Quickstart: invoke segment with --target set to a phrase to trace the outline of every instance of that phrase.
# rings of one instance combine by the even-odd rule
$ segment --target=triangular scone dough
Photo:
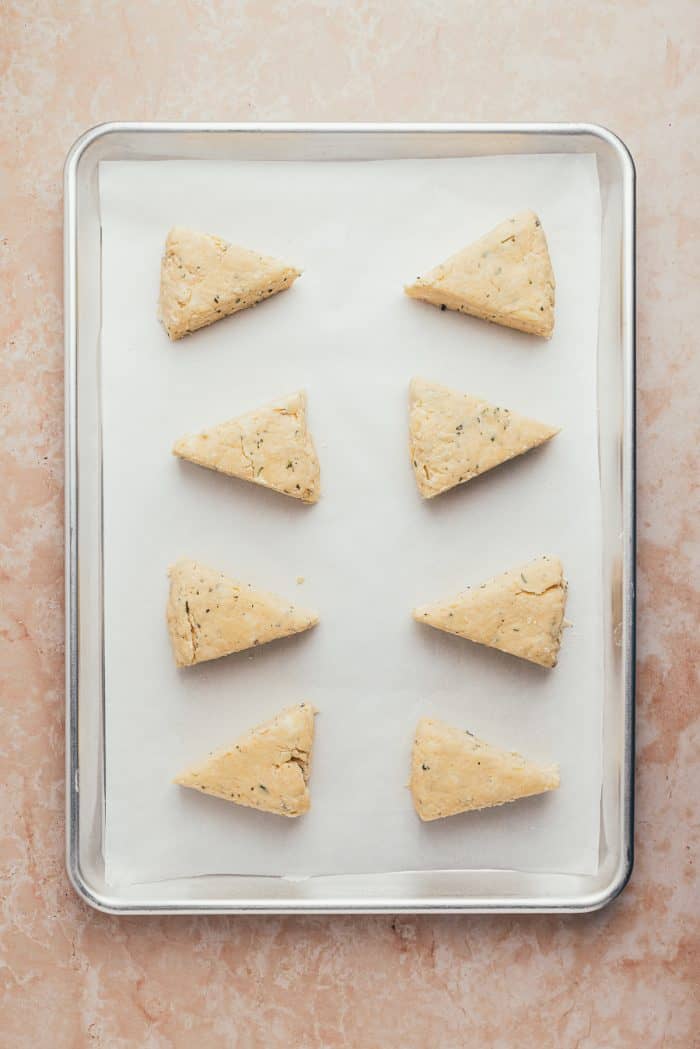
[[[245,806],[289,817],[299,816],[310,808],[310,799],[307,783],[309,778],[314,729],[314,707],[303,703],[283,710],[278,715],[242,736],[233,744],[210,755],[204,762],[187,770],[175,779],[175,783]]]
[[[215,236],[178,227],[169,231],[161,267],[159,314],[170,338],[174,340],[227,316],[256,304],[264,299],[288,288],[300,274],[299,270],[279,260],[227,242]]]
[[[407,295],[441,307],[459,311],[512,328],[549,338],[554,328],[554,302],[555,282],[545,237],[539,218],[531,211],[525,211],[506,221],[405,288]]]
[[[560,646],[566,599],[566,583],[559,558],[542,556],[521,567],[510,570],[474,588],[469,588],[452,598],[416,608],[413,614],[417,621],[546,667],[555,667]]]
[[[169,568],[170,590],[167,611],[167,621],[177,666],[184,667],[220,657],[307,630],[318,623],[316,612],[298,608],[283,598],[271,593],[255,589],[249,584],[239,582],[191,560],[181,560]]]
[[[202,466],[270,488],[308,503],[317,502],[320,492],[320,469],[313,442],[307,427],[306,394],[300,391],[199,433],[183,437],[174,445],[173,454]]]
[[[545,442],[558,433],[558,429],[493,405],[481,399],[420,378],[414,378],[410,384],[409,409],[410,456],[420,494],[426,498],[431,498],[473,478]]]
[[[416,811],[422,820],[429,821],[463,812],[501,805],[518,799],[556,789],[560,782],[557,766],[540,767],[516,753],[503,751],[484,742],[469,733],[432,719],[424,718],[418,723],[413,748],[410,786]]]

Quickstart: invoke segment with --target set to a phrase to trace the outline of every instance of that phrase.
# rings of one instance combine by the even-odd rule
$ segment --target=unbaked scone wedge
[[[495,323],[547,338],[552,335],[554,323],[555,281],[545,236],[539,219],[533,211],[524,211],[500,224],[484,236],[455,254],[405,288],[406,294],[443,308],[460,311]]]
[[[465,812],[497,806],[555,789],[560,785],[559,771],[556,765],[540,766],[515,753],[501,750],[464,731],[434,719],[424,718],[417,725],[413,747],[410,787],[416,812],[424,822]]]
[[[276,594],[256,589],[250,584],[237,581],[195,561],[182,559],[169,568],[170,588],[167,609],[167,622],[177,667],[185,667],[221,657],[308,630],[319,622],[316,612],[298,607]]]
[[[175,226],[168,234],[161,266],[159,316],[171,340],[177,340],[194,331],[232,314],[250,307],[287,288],[300,276],[300,271],[282,261],[230,243],[216,236]]]
[[[563,630],[567,588],[561,561],[557,557],[542,556],[450,598],[415,608],[413,614],[416,621],[464,638],[499,650],[548,668],[556,666]]]
[[[409,442],[410,458],[419,492],[426,499],[432,498],[546,442],[560,432],[557,428],[494,405],[482,399],[422,378],[413,378],[409,390]]]
[[[308,811],[310,804],[308,785],[314,733],[314,709],[310,704],[303,703],[282,710],[279,714],[248,732],[231,745],[213,753],[201,763],[186,770],[175,779],[174,783],[244,806],[287,817],[296,817]]]
[[[320,468],[313,441],[308,429],[306,393],[299,391],[196,434],[184,436],[174,444],[173,453],[177,456],[213,470],[263,486],[308,503],[316,503],[320,494]]]

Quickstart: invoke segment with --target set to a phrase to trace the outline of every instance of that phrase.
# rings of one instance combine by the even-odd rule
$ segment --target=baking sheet
[[[101,164],[106,796],[105,860],[107,881],[116,885],[207,873],[305,875],[431,869],[503,868],[587,874],[597,869],[601,775],[602,609],[596,402],[596,343],[600,243],[599,196],[595,157],[553,155],[459,160],[322,163],[114,162]],[[411,301],[402,295],[402,284],[523,206],[540,212],[557,277],[557,327],[549,343]],[[565,427],[551,444],[428,504],[418,498],[406,451],[406,390],[417,373]],[[552,673],[420,626],[409,616],[412,605],[452,592],[544,551],[561,555],[571,585],[560,664]],[[318,609],[323,621],[313,632],[195,668],[175,669],[164,624],[167,565],[188,555]],[[296,262],[306,271],[291,291],[172,345],[155,319],[160,255],[167,230],[173,224],[191,225]],[[425,825],[416,819],[406,787],[414,722],[427,713],[539,760],[561,763],[561,790],[507,807]],[[175,460],[169,452],[175,438],[304,385],[309,394],[310,421],[322,464],[323,499],[313,508]],[[309,815],[287,822],[172,786],[176,771],[300,698],[319,707]]]

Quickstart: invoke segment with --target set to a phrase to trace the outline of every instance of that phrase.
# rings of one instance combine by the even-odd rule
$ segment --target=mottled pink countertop
[[[700,216],[697,177],[700,6],[696,0],[668,0],[664,3],[473,0],[274,1],[270,3],[136,0],[5,0],[0,18],[1,149],[0,266],[2,273],[0,608],[2,730],[0,734],[0,1047],[52,1047],[355,1047],[366,1049],[481,1046],[526,1049],[700,1045],[697,895],[698,693],[698,361]],[[637,856],[633,880],[618,902],[593,916],[496,918],[116,919],[91,911],[70,889],[63,867],[63,638],[61,168],[66,151],[82,129],[108,119],[582,120],[607,124],[628,143],[638,167],[639,597]]]

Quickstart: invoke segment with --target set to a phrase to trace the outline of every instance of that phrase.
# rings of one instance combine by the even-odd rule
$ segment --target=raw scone
[[[409,395],[409,433],[411,462],[420,494],[429,499],[473,478],[549,440],[559,432],[556,428],[493,405],[484,400],[421,378],[411,380]]]
[[[278,715],[247,733],[230,746],[211,754],[204,762],[185,771],[175,779],[175,783],[237,804],[288,817],[297,817],[310,808],[310,798],[307,784],[309,776],[314,732],[314,708],[307,703],[283,709]]]
[[[249,584],[236,581],[195,561],[181,560],[169,568],[170,588],[167,610],[167,620],[176,663],[181,668],[223,656],[307,630],[319,622],[315,612],[300,608],[283,598],[271,593],[255,589]]]
[[[168,234],[161,269],[159,315],[170,338],[174,340],[234,313],[247,308],[289,287],[300,274],[299,270],[279,260],[227,242],[215,236],[175,226]]]
[[[556,789],[560,782],[557,766],[538,766],[514,752],[506,752],[480,740],[471,734],[434,719],[423,718],[417,725],[413,749],[410,787],[416,811],[422,820],[429,821],[463,812],[497,806],[522,798]]]
[[[555,281],[545,236],[539,218],[531,211],[525,211],[505,221],[475,242],[454,255],[405,288],[407,295],[447,309],[456,310],[502,325],[549,338],[554,328]]]
[[[508,571],[476,587],[467,589],[454,597],[416,608],[413,613],[416,621],[513,655],[548,668],[556,666],[563,628],[567,587],[560,560],[555,557],[542,556],[520,567]]]
[[[173,449],[173,454],[202,466],[270,488],[308,503],[316,503],[320,494],[320,468],[313,442],[307,427],[306,392],[300,391],[194,435],[188,435],[177,441]]]

